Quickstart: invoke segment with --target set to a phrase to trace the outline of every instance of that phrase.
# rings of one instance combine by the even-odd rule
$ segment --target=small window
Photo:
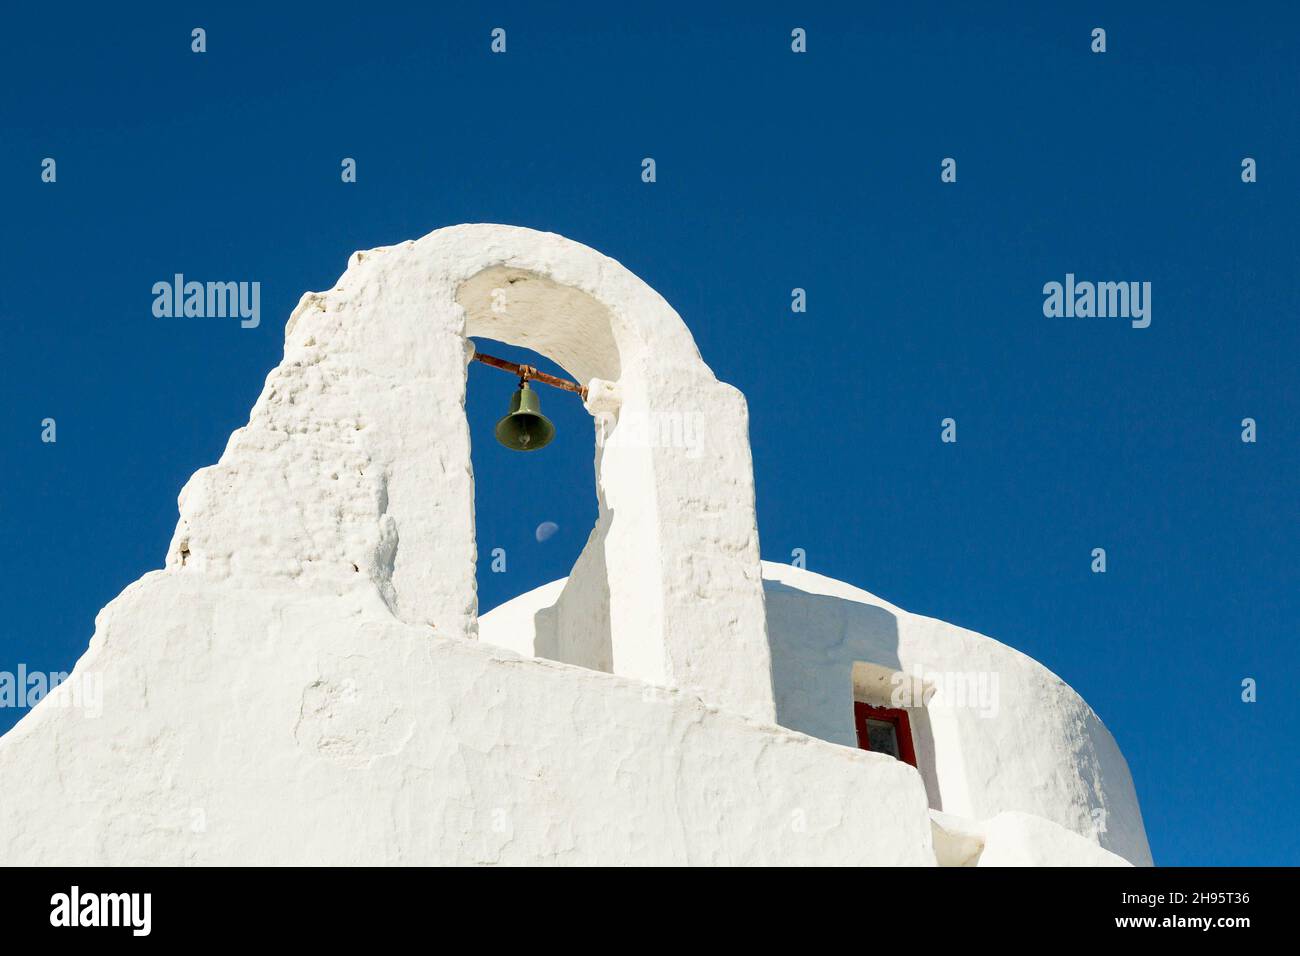
[[[855,700],[854,708],[858,745],[860,749],[888,754],[915,767],[916,760],[907,712],[903,709],[879,707]]]

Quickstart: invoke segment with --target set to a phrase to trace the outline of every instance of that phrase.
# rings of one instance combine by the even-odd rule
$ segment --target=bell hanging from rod
[[[539,395],[530,388],[526,377],[521,377],[519,387],[511,399],[509,412],[496,425],[495,436],[502,445],[515,451],[531,451],[540,449],[551,442],[555,434],[555,428],[551,421],[541,414]]]

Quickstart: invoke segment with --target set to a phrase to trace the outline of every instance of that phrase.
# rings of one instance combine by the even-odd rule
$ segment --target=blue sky
[[[176,520],[175,496],[193,471],[216,460],[281,356],[283,323],[303,291],[330,288],[350,253],[462,222],[505,222],[558,232],[615,257],[663,295],[684,318],[714,373],[748,395],[763,557],[780,562],[802,547],[810,569],[852,582],[899,605],[992,635],[1045,663],[1092,703],[1129,760],[1158,864],[1299,863],[1297,720],[1297,427],[1298,15],[1286,5],[945,4],[853,5],[618,6],[508,4],[272,8],[174,4],[58,14],[30,4],[8,11],[0,39],[0,234],[3,244],[0,446],[7,455],[0,532],[9,556],[0,588],[0,670],[68,670],[87,645],[96,612],[139,575],[160,566]],[[475,365],[470,379],[483,609],[567,573],[595,517],[589,421],[572,397],[548,390],[541,396],[561,435],[542,455],[510,456],[490,440],[513,386],[508,376]],[[154,318],[150,288],[174,275],[262,282],[262,324]],[[1082,279],[1152,282],[1152,323],[1043,316],[1042,286],[1070,272]],[[507,28],[507,54],[489,54],[489,30]],[[507,574],[489,573],[491,547],[509,553]],[[808,30],[808,54],[790,53],[792,27]],[[190,53],[192,27],[208,29],[208,53]],[[957,444],[939,442],[942,418],[957,419]],[[340,182],[341,158],[357,159],[358,182]],[[940,183],[942,158],[957,159],[958,182]],[[791,288],[807,289],[808,312],[791,313]],[[1108,573],[1090,573],[1094,547],[1107,549]],[[1244,416],[1258,420],[1258,442],[1239,440]],[[40,182],[42,158],[57,159],[57,183]],[[1258,160],[1258,183],[1240,181],[1245,156]],[[1107,53],[1089,51],[1095,26],[1107,29]],[[1258,702],[1240,701],[1244,677],[1258,681]],[[40,441],[43,418],[57,420],[57,443]],[[640,181],[645,156],[657,160],[657,183]],[[543,520],[560,526],[544,543],[533,532]],[[0,731],[22,714],[0,709]]]

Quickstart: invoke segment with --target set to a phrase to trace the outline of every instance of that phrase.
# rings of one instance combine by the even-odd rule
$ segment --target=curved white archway
[[[404,622],[428,624],[444,634],[475,635],[476,621],[472,475],[464,407],[469,335],[484,336],[544,353],[592,389],[587,404],[602,440],[596,462],[600,518],[574,572],[558,658],[697,693],[707,701],[766,721],[775,716],[766,639],[746,404],[739,391],[715,380],[682,321],[664,299],[612,259],[554,234],[500,225],[467,225],[438,230],[419,240],[356,254],[334,289],[304,296],[286,328],[286,361],[269,379],[249,424],[267,427],[237,432],[221,464],[196,474],[181,496],[181,517],[168,564],[196,564],[209,573],[268,573],[321,582],[355,569],[371,577],[392,613]],[[222,495],[244,441],[286,457],[282,475],[315,475],[326,488],[277,489],[263,476],[259,507],[281,498],[275,521]],[[231,551],[227,541],[263,542],[266,554]],[[273,434],[287,436],[283,447],[263,447]]]

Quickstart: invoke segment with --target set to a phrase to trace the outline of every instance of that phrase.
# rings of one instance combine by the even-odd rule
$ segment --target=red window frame
[[[855,725],[859,749],[870,751],[867,723],[868,718],[893,723],[899,751],[899,759],[913,767],[917,766],[908,713],[904,709],[874,706],[861,701],[854,701]]]

